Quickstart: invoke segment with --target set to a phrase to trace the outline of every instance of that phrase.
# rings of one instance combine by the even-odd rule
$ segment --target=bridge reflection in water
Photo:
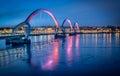
[[[119,64],[120,58],[119,60],[120,54],[120,34],[81,34],[79,35],[73,36],[69,36],[65,38],[59,39],[54,39],[52,35],[43,37],[40,36],[34,37],[34,36],[29,38],[34,41],[30,45],[26,44],[22,46],[11,48],[9,47],[5,49],[1,49],[0,52],[0,74],[4,74],[1,72],[3,71],[2,68],[6,67],[4,70],[6,69],[6,74],[9,73],[7,74],[12,73],[7,69],[17,69],[20,71],[17,71],[18,75],[24,73],[26,74],[26,72],[29,76],[37,73],[39,75],[43,74],[44,75],[60,75],[72,75],[70,74],[76,75],[74,74],[84,75],[94,73],[102,74],[102,75],[110,73],[115,73],[120,66],[119,67],[120,62]],[[19,65],[21,67],[25,69],[18,68]],[[29,73],[24,71],[26,71],[26,70],[30,71]],[[42,42],[42,38],[46,39],[44,40]],[[115,70],[116,71],[111,71],[111,70]],[[16,66],[17,68],[13,67]]]
[[[73,37],[71,36],[70,36],[65,39],[59,39],[53,40],[53,35],[45,35],[43,36],[35,36],[30,37],[33,43],[31,44],[25,44],[22,46],[20,46],[12,48],[7,48],[0,51],[0,66],[5,66],[11,64],[15,61],[21,60],[23,61],[27,61],[30,65],[34,67],[38,67],[37,63],[35,62],[39,62],[40,64],[41,69],[46,70],[51,70],[55,69],[55,68],[59,63],[60,58],[59,60],[60,55],[59,57],[60,52],[59,50],[61,46],[64,47],[65,50],[63,51],[66,51],[66,56],[65,54],[67,61],[68,65],[69,63],[72,59],[72,53]],[[76,43],[77,50],[78,50],[79,40],[79,35],[76,35],[74,38],[77,38],[73,40],[77,40]],[[35,60],[37,59],[39,58],[39,60]],[[32,58],[33,60],[33,61],[31,60]]]

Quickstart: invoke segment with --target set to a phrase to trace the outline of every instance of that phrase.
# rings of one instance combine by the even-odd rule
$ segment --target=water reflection
[[[80,41],[80,35],[76,35],[75,38],[76,42],[75,45],[77,50],[79,47],[79,41],[80,43],[79,39]]]
[[[62,47],[63,51],[67,52],[66,53],[65,58],[66,56],[66,62],[68,66],[72,66],[72,62],[75,58],[76,60],[79,59],[80,53],[79,55],[79,50],[80,46],[79,48],[80,44],[79,46],[80,42],[80,35],[75,35],[77,36],[70,36],[65,39],[62,39]],[[74,44],[74,45],[73,46],[73,44]]]
[[[95,34],[95,44],[97,47],[98,43],[98,34]]]
[[[103,36],[101,40],[102,42],[103,40],[103,46],[106,47],[111,47],[112,43],[112,34],[110,33],[105,34],[101,35]],[[108,44],[110,45],[107,45]]]
[[[116,47],[120,45],[119,40],[119,34],[117,33],[114,35],[110,33],[111,34],[91,34],[93,35],[86,34],[73,36],[69,36],[63,39],[60,39],[54,40],[51,42],[45,43],[43,42],[42,44],[38,42],[39,43],[34,43],[30,45],[26,45],[19,47],[14,48],[10,48],[4,49],[0,51],[0,66],[3,66],[11,63],[16,60],[27,60],[27,61],[30,65],[34,67],[37,66],[43,70],[52,70],[56,68],[59,63],[60,55],[60,51],[58,50],[62,49],[62,52],[65,52],[65,56],[64,56],[66,60],[67,65],[70,66],[72,65],[74,59],[76,59],[76,60],[80,58],[80,49],[81,47],[85,47],[87,48],[89,44],[89,47],[95,47],[96,49],[96,50],[100,47],[109,47],[109,50],[113,50],[111,48],[111,46],[116,46]],[[115,44],[114,42],[115,45],[112,45],[114,39],[111,38],[114,38],[115,35],[115,42],[114,40]],[[51,40],[48,35],[48,37],[47,40]],[[39,40],[41,37],[42,36],[38,36]],[[39,66],[37,65],[40,64]],[[34,37],[36,38],[38,37]],[[34,39],[36,40],[38,39]],[[39,60],[36,60],[37,59]]]
[[[5,66],[14,62],[15,61],[22,59],[26,59],[26,56],[27,54],[24,47],[18,47],[14,48],[9,48],[0,50],[0,64],[1,68],[3,66]]]
[[[73,64],[72,63],[73,55],[72,56],[73,52],[72,54],[73,41],[73,36],[68,36],[70,37],[67,37],[66,41],[67,39],[66,43],[67,41],[66,46],[67,44],[66,51],[66,55],[67,63],[69,66]]]
[[[36,63],[33,63],[31,59],[32,59],[32,58],[31,45],[30,44],[26,44],[25,47],[27,54],[27,60],[28,64],[29,64],[33,67],[37,66],[34,64]]]
[[[55,40],[55,41],[53,45],[53,49],[48,51],[52,51],[52,53],[46,57],[45,58],[44,60],[41,60],[41,69],[44,70],[53,70],[57,67],[59,60],[59,40]]]
[[[77,59],[79,59],[80,53],[79,54],[80,48],[79,50],[80,46],[80,35],[76,35],[74,41],[75,39],[75,44],[76,52],[75,50]]]
[[[31,41],[34,42],[42,42],[40,43],[52,41],[54,39],[54,35],[42,35],[38,36],[30,36]]]
[[[91,68],[94,72],[97,69],[101,68],[101,66],[104,67],[109,66],[106,64],[111,64],[115,63],[119,64],[120,58],[119,60],[120,55],[119,48],[120,50],[119,44],[120,46],[120,34],[114,34],[110,33],[112,34],[82,34],[74,36],[69,36],[63,39],[57,39],[50,42],[46,42],[46,44],[43,40],[43,42],[34,42],[30,45],[24,45],[19,47],[2,49],[0,51],[0,68],[6,66],[11,69],[12,65],[16,66],[17,65],[24,66],[28,66],[23,68],[27,69],[32,69],[32,73],[34,71],[38,71],[47,73],[52,71],[53,74],[55,72],[59,74],[59,70],[66,71],[66,69],[70,69],[73,71],[73,69],[75,70],[74,72],[79,71],[77,72],[83,71],[82,68],[85,71],[90,72]],[[44,38],[46,37],[37,36],[39,37],[36,37],[36,40],[40,41],[39,39],[43,38],[48,40],[49,41],[49,39],[51,40],[51,38]],[[21,61],[17,63],[16,63],[17,61]],[[98,66],[99,64],[100,66],[100,67]],[[17,68],[18,70],[20,69],[18,68]],[[63,69],[64,67],[65,69]],[[18,64],[19,63],[21,64]],[[40,76],[40,73],[39,74]]]
[[[118,33],[115,34],[116,38],[116,42],[118,45],[119,41],[119,38],[120,34]]]

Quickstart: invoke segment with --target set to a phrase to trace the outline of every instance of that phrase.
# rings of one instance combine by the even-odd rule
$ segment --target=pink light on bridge
[[[78,24],[77,21],[74,25],[74,30],[77,32],[79,32],[80,29]]]
[[[33,19],[32,18],[37,14],[33,13],[28,19],[27,22],[31,22],[29,21]]]
[[[66,22],[68,22],[70,26],[70,29],[74,29],[73,28],[71,21],[68,19],[66,19],[63,21],[62,28]]]
[[[71,21],[68,19],[67,20],[70,25],[70,28],[73,29]]]
[[[37,9],[39,10],[35,10],[33,13],[32,12],[26,20],[26,22],[30,22],[30,21],[36,14],[40,12],[44,12],[51,16],[55,23],[57,29],[58,27],[59,29],[59,25],[58,22],[56,18],[52,12],[46,9]]]
[[[75,26],[78,31],[80,29],[78,23],[76,21]]]

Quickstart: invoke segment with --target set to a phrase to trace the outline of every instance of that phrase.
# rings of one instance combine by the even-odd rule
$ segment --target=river
[[[110,33],[106,34],[80,34],[73,36],[67,36],[66,38],[62,39],[54,39],[54,37],[53,35],[31,36],[30,38],[32,42],[31,44],[27,45],[16,46],[14,47],[11,45],[6,45],[4,39],[0,40],[0,76],[72,76],[100,76],[111,76],[111,75],[115,76],[120,75],[120,33]]]

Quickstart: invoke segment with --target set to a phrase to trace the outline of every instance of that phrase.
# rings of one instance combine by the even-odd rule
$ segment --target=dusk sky
[[[73,24],[77,21],[78,22],[80,26],[104,26],[109,25],[120,26],[120,0],[0,0],[0,27],[5,26],[14,26],[24,21],[29,15],[31,13],[35,10],[40,8],[44,8],[49,10],[53,12],[57,19],[60,25],[61,25],[63,21],[65,18],[69,18]],[[41,19],[40,19],[41,21],[43,20]]]

